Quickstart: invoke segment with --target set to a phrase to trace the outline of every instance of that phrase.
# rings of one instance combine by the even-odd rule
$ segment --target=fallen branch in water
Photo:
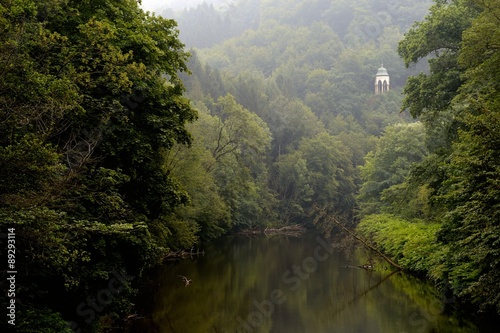
[[[255,235],[259,235],[263,233],[263,231],[259,229],[247,229],[240,231],[236,234],[250,236]]]
[[[299,235],[303,234],[305,230],[306,229],[299,225],[292,225],[290,226],[286,226],[279,228],[266,228],[263,232],[266,234],[275,234],[294,235]]]
[[[190,251],[181,250],[177,251],[169,252],[162,257],[162,261],[177,260],[184,259],[189,257],[191,258],[195,257],[204,256],[205,255],[205,251],[201,251],[198,248],[195,252],[193,247]]]
[[[343,230],[360,242],[366,247],[375,252],[383,258],[387,262],[392,266],[399,270],[402,270],[402,267],[400,266],[375,247],[359,236],[353,231],[344,226],[343,224],[338,221],[332,216],[328,214],[324,208],[322,209],[318,207],[314,207],[313,210],[318,213],[317,218],[316,216],[314,224],[322,218],[326,218],[328,222],[332,222],[338,226]]]
[[[254,229],[241,230],[238,234],[247,236],[260,235],[264,234],[267,235],[276,235],[297,236],[301,236],[306,230],[305,228],[299,225],[289,225],[291,226],[286,226],[279,228]]]
[[[350,268],[357,269],[374,270],[373,265],[371,265],[365,264],[365,265],[347,266],[340,266],[343,268]]]

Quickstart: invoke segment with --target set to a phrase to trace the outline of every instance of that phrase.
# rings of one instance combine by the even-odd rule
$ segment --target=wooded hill
[[[408,114],[400,112],[402,87],[407,77],[418,69],[407,70],[397,53],[398,42],[414,20],[424,16],[428,2],[408,2],[408,8],[403,5],[392,6],[362,1],[354,5],[346,2],[312,1],[281,2],[277,1],[243,1],[223,13],[206,4],[177,14],[182,35],[194,47],[188,66],[193,74],[182,76],[189,97],[199,112],[201,123],[205,117],[213,121],[211,138],[206,142],[208,125],[202,125],[203,133],[193,127],[194,147],[203,144],[207,160],[199,164],[208,164],[223,203],[232,205],[217,212],[228,211],[227,220],[217,225],[232,228],[254,228],[270,223],[306,223],[311,220],[311,208],[318,205],[326,208],[351,225],[355,223],[356,195],[359,184],[359,166],[364,164],[364,156],[371,150],[387,125],[412,121]],[[237,131],[233,120],[219,110],[230,110],[227,106],[220,106],[220,102],[228,99],[241,107],[244,111],[257,116],[256,121],[263,121],[263,130],[269,132],[266,145],[256,154],[257,143],[243,141],[258,138],[253,131]],[[374,96],[374,76],[382,61],[390,64],[392,90],[384,96]],[[228,169],[238,171],[228,198],[224,198],[227,181],[219,179],[231,173]],[[245,7],[259,19],[244,23],[236,12]],[[209,42],[221,19],[230,35],[218,35],[219,39]],[[199,15],[213,18],[204,30],[196,25],[206,22],[197,20]],[[214,198],[213,186],[205,189],[197,188],[198,195],[205,192]],[[204,219],[212,211],[200,206],[199,213]],[[183,166],[177,178],[190,179]],[[248,162],[249,147],[254,147],[252,164]],[[190,42],[189,31],[201,41]],[[349,21],[338,22],[338,17],[351,17]],[[210,220],[213,225],[221,216],[214,215]],[[203,227],[200,234],[204,238],[206,225],[195,222]],[[241,128],[250,129],[239,120]],[[201,48],[208,44],[215,44],[210,48]],[[232,24],[240,28],[231,31]],[[187,154],[194,154],[194,150],[188,149]],[[191,22],[185,27],[182,22]],[[220,234],[229,228],[223,227]]]
[[[455,292],[465,304],[474,304],[472,311],[500,312],[498,263],[499,225],[497,215],[498,149],[496,145],[499,74],[497,67],[499,31],[498,25],[499,1],[490,0],[455,1],[436,1],[428,11],[429,2],[409,1],[388,2],[376,1],[287,1],[242,1],[247,7],[260,9],[253,14],[259,21],[244,22],[234,14],[235,27],[246,26],[247,31],[234,30],[238,37],[222,35],[217,39],[189,32],[197,23],[185,27],[186,43],[196,47],[200,60],[192,58],[194,76],[185,80],[192,98],[198,100],[215,99],[229,92],[243,106],[263,119],[269,127],[272,135],[270,155],[270,188],[277,197],[278,221],[293,221],[309,212],[312,203],[326,207],[333,214],[343,217],[344,222],[362,219],[365,234],[376,239],[391,254],[402,259],[407,269],[428,274],[441,288]],[[393,91],[386,96],[372,96],[373,75],[380,61],[388,67]],[[329,137],[340,141],[351,163],[340,164],[341,151],[322,151],[319,147],[329,146]],[[211,6],[205,5],[180,14],[179,23],[198,11],[213,17]],[[230,10],[219,14],[229,32],[233,17]],[[316,137],[314,154],[304,154],[304,144]],[[298,104],[313,113],[295,117]],[[351,175],[353,187],[345,183],[339,175]],[[420,122],[410,124],[405,111]],[[333,178],[340,187],[324,186]],[[299,132],[311,119],[318,122]],[[404,87],[404,101],[399,100],[400,87]],[[327,223],[318,226],[328,231],[333,227]],[[346,206],[354,215],[342,215]],[[402,221],[409,224],[407,228],[400,228]],[[340,167],[340,173],[327,165]],[[322,177],[319,185],[313,181]],[[319,159],[323,168],[316,167]],[[304,177],[297,170],[305,170]]]

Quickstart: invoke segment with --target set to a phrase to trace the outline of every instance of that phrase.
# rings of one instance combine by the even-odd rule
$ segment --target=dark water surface
[[[309,234],[299,238],[280,236],[248,238],[242,237],[228,238],[206,249],[205,256],[162,266],[151,279],[150,287],[153,292],[144,300],[147,321],[138,321],[137,332],[192,333],[260,332],[265,333],[355,333],[431,333],[485,332],[468,322],[448,314],[455,303],[453,299],[440,294],[427,283],[400,272],[392,273],[390,269],[384,269],[385,263],[379,262],[375,271],[345,267],[365,264],[367,260],[366,253],[361,251],[348,257],[344,251],[333,249],[321,235]],[[179,275],[185,276],[193,282],[186,287]]]

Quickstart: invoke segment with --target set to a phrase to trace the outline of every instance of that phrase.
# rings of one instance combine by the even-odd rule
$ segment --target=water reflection
[[[154,292],[148,302],[151,307],[150,327],[144,322],[138,332],[189,333],[225,332],[258,333],[324,333],[338,332],[389,333],[432,332],[439,333],[480,332],[472,324],[444,315],[447,300],[437,294],[432,287],[410,276],[385,270],[370,271],[342,267],[363,264],[366,260],[361,253],[349,259],[342,252],[333,250],[321,236],[311,234],[300,238],[289,238],[280,236],[252,238],[231,238],[210,247],[205,256],[162,267],[154,277]],[[185,276],[193,282],[187,288],[179,275]]]

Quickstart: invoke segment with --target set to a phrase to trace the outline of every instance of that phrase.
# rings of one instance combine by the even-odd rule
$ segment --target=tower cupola
[[[390,80],[389,75],[386,68],[384,68],[382,63],[381,68],[379,68],[375,78],[375,94],[380,94],[387,93],[390,89]]]

